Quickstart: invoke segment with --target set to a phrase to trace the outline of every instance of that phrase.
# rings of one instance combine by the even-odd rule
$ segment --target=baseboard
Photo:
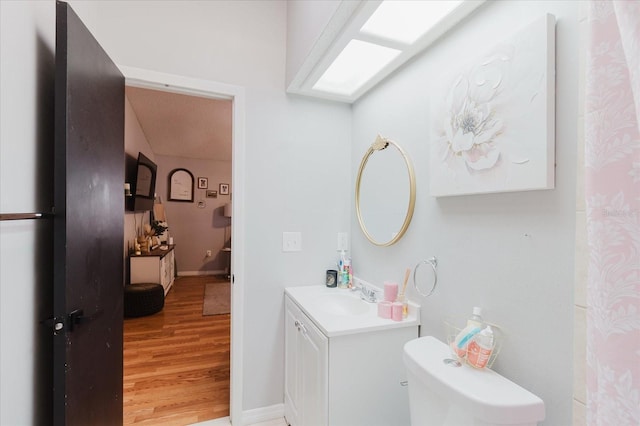
[[[204,421],[203,422],[195,423],[188,426],[231,426],[230,417],[227,416],[222,418]]]
[[[197,276],[216,275],[221,275],[226,273],[226,271],[224,270],[208,270],[204,271],[178,271],[177,276]]]
[[[284,423],[284,404],[278,404],[270,406],[244,411],[243,414],[242,425],[250,425],[263,422],[268,422],[276,420],[282,420]],[[230,417],[225,417],[223,418],[215,419],[192,424],[191,426],[231,426]]]
[[[280,419],[284,418],[284,404],[280,403],[271,406],[263,407],[255,409],[243,411],[242,424],[249,425],[257,423]]]

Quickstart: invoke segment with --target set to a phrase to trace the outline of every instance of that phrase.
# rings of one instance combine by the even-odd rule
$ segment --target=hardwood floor
[[[222,280],[209,276],[179,277],[166,297],[164,310],[151,316],[124,320],[124,375],[123,382],[124,424],[186,425],[229,415],[230,351],[230,314],[202,316],[202,306],[205,283]]]

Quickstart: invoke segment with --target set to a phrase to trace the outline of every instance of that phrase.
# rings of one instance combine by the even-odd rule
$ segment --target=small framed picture
[[[202,177],[198,177],[198,188],[201,189],[207,189],[208,187],[208,178]]]
[[[229,184],[223,183],[222,182],[219,186],[219,193],[222,195],[228,195],[229,193]]]

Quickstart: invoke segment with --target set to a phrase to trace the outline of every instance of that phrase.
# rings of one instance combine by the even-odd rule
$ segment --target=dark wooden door
[[[55,203],[54,234],[54,345],[54,424],[59,425],[107,425],[122,424],[122,373],[124,170],[124,77],[71,8],[65,2],[57,2],[57,26],[55,90],[55,173],[54,196]]]

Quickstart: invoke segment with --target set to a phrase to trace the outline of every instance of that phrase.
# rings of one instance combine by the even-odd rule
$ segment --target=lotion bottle
[[[467,322],[466,326],[456,337],[454,343],[454,349],[459,358],[464,358],[467,354],[467,348],[473,337],[481,331],[483,323],[483,320],[481,314],[483,310],[479,307],[474,307],[472,317]]]

